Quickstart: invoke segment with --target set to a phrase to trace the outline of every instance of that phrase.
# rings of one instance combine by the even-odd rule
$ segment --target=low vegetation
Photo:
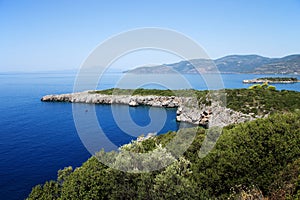
[[[227,107],[237,111],[240,111],[247,114],[252,113],[263,116],[265,115],[272,114],[278,112],[282,113],[286,112],[290,112],[300,108],[300,93],[295,91],[280,90],[282,91],[275,90],[268,85],[266,90],[264,87],[259,87],[250,89],[226,90],[227,96],[226,94],[227,100]]]
[[[93,94],[97,93],[96,94],[115,95],[136,95],[145,96],[149,95],[162,96],[178,96],[187,97],[195,95],[195,93],[200,94],[207,94],[207,91],[199,91],[191,89],[181,90],[172,90],[166,89],[168,90],[150,89],[145,89],[141,88],[135,89],[126,89],[113,88],[109,89],[103,90],[90,91],[89,93]]]
[[[149,173],[127,173],[107,167],[97,160],[97,156],[105,156],[110,157],[110,153],[101,152],[91,158],[80,167],[74,170],[70,167],[58,171],[58,180],[46,182],[42,185],[34,186],[27,200],[36,199],[151,199],[270,199],[300,199],[300,111],[295,111],[291,113],[275,114],[264,119],[260,119],[250,122],[225,127],[222,134],[211,152],[204,157],[199,156],[199,150],[208,130],[197,128],[196,138],[185,153],[172,164],[160,170]],[[176,135],[174,131],[138,142],[136,141],[122,147],[127,150],[141,153],[152,151],[157,148],[163,148]],[[207,141],[217,140],[213,134]],[[156,162],[164,162],[157,154]],[[186,129],[186,135],[193,129]],[[245,90],[250,93],[255,91]],[[118,162],[117,158],[112,162]],[[239,91],[235,91],[237,96]]]

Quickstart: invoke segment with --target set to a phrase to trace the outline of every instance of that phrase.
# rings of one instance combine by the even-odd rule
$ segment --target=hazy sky
[[[269,57],[280,57],[290,54],[300,53],[300,0],[189,0],[185,1],[167,0],[126,0],[115,1],[111,0],[80,0],[0,0],[0,71],[23,71],[69,69],[77,69],[93,49],[100,43],[111,36],[127,30],[143,27],[158,27],[176,30],[192,38],[204,48],[210,57],[216,58],[231,54],[258,54]],[[140,59],[139,62],[133,61],[134,57],[125,59],[123,63],[125,69],[140,62],[145,64],[163,62],[172,62],[176,59],[164,55],[153,58],[153,62],[149,58],[143,61],[143,56],[134,56]]]

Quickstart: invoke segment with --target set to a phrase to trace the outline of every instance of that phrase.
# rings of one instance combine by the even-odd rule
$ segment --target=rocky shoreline
[[[222,127],[230,124],[239,123],[247,121],[250,121],[260,116],[253,116],[239,112],[233,110],[222,106],[218,102],[214,102],[210,105],[198,105],[198,101],[194,98],[190,97],[164,96],[158,96],[150,95],[146,96],[134,95],[135,96],[127,95],[106,95],[94,93],[90,91],[86,91],[84,92],[55,95],[47,95],[41,98],[41,101],[48,102],[62,102],[79,103],[102,104],[123,104],[131,106],[137,106],[141,105],[146,106],[165,107],[166,108],[177,108],[176,115],[177,113],[176,120],[180,122],[185,122],[206,127],[206,128],[216,126]]]

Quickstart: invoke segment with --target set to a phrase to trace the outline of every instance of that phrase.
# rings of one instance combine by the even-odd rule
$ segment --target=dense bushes
[[[273,115],[266,119],[261,119],[251,122],[225,127],[214,149],[206,157],[199,158],[199,150],[205,137],[205,132],[210,131],[199,128],[195,139],[183,156],[164,169],[148,173],[127,173],[110,168],[102,164],[94,157],[90,158],[83,166],[74,170],[67,168],[59,171],[58,180],[34,187],[28,199],[176,199],[203,199],[216,198],[220,199],[237,198],[244,196],[267,196],[272,199],[300,198],[300,111],[292,113]],[[145,152],[153,150],[157,146],[163,147],[176,135],[174,131],[155,137],[125,147],[135,152]]]
[[[300,158],[300,115],[299,114],[290,114],[273,116],[267,119],[261,119],[248,123],[241,124],[229,130],[225,129],[223,135],[219,140],[214,151],[212,151],[209,155],[202,159],[198,159],[193,166],[193,170],[195,174],[195,178],[202,188],[208,189],[211,195],[220,195],[227,194],[231,187],[242,185],[249,186],[254,185],[260,189],[265,194],[269,196],[272,192],[269,187],[278,177],[275,175],[286,168],[288,164]]]
[[[269,89],[265,90],[261,89],[255,89],[251,90],[247,89],[241,89],[235,90],[226,89],[227,96],[226,94],[227,100],[227,107],[237,111],[240,111],[247,114],[249,113],[253,113],[264,116],[264,115],[277,112],[287,112],[294,111],[300,108],[300,93],[295,91],[290,91],[284,90],[280,91]]]

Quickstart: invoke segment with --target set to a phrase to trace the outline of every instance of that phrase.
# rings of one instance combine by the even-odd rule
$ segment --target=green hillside
[[[110,168],[102,164],[97,160],[97,156],[110,158],[112,153],[106,153],[102,152],[91,158],[79,168],[73,169],[69,167],[58,171],[57,180],[49,181],[42,185],[35,186],[27,199],[157,199],[258,199],[264,197],[271,199],[300,199],[300,111],[290,113],[273,115],[265,119],[259,119],[251,122],[225,127],[213,150],[203,158],[199,157],[199,150],[208,130],[199,128],[195,139],[183,156],[167,167],[161,170],[148,173],[127,173]],[[126,146],[126,150],[143,153],[159,147],[164,148],[168,141],[176,135],[174,131],[169,133],[131,144]],[[159,155],[152,158],[152,162],[163,162]],[[215,140],[214,136],[210,135],[208,142]],[[184,133],[188,136],[191,129],[186,129]],[[118,163],[118,158],[111,162]]]

